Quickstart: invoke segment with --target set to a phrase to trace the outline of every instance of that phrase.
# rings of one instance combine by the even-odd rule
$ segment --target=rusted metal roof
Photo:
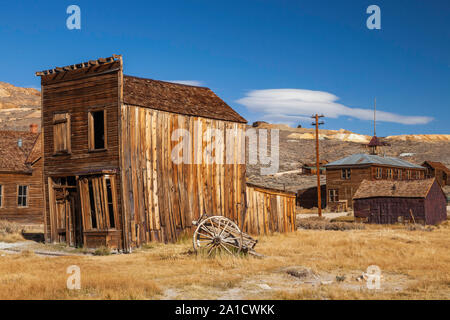
[[[107,63],[113,62],[121,59],[121,55],[116,55],[114,54],[113,56],[105,58],[100,58],[95,60],[91,60],[87,62],[84,62],[76,64],[69,65],[62,67],[56,67],[52,69],[45,70],[36,72],[36,76],[42,76],[64,72],[69,71],[89,68]]]
[[[433,179],[415,180],[405,180],[401,181],[385,180],[379,180],[373,181],[367,180],[363,180],[353,197],[353,199],[358,199],[378,197],[390,197],[413,198],[425,198],[436,179],[432,178]]]
[[[163,111],[186,115],[243,123],[247,123],[247,121],[229,106],[212,91],[208,88],[167,82],[130,76],[124,76],[124,103],[127,104],[145,107]]]
[[[0,131],[0,172],[24,172],[28,173],[31,172],[31,168],[27,163],[27,159],[31,152],[37,140],[38,134],[29,132],[15,131]],[[19,140],[21,140],[22,146],[19,146]]]
[[[326,168],[336,166],[342,167],[349,166],[367,165],[374,164],[384,165],[396,167],[406,168],[410,168],[425,169],[424,167],[420,166],[398,158],[392,157],[384,157],[376,155],[364,154],[354,154],[352,155],[333,162],[329,163],[325,166]]]

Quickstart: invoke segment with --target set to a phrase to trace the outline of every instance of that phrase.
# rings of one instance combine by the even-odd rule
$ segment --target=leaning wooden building
[[[40,72],[42,91],[42,130],[44,137],[45,228],[45,237],[47,242],[64,242],[76,246],[97,247],[102,245],[126,251],[148,241],[174,242],[183,232],[189,232],[193,222],[203,213],[221,215],[231,218],[241,226],[245,209],[245,162],[241,159],[245,150],[245,120],[208,88],[191,86],[123,75],[123,67],[121,55]],[[219,150],[209,147],[219,140],[225,148]]]

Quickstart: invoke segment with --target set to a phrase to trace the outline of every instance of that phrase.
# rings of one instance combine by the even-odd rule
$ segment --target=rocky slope
[[[4,82],[0,82],[0,130],[28,130],[31,123],[35,123],[40,124],[40,93],[38,90],[31,88],[20,88]]]

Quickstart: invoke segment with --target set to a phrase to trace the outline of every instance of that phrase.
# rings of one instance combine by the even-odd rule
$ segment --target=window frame
[[[402,176],[403,170],[401,169],[397,169],[397,178],[398,180],[402,180]]]
[[[0,184],[0,208],[3,208],[3,185]]]
[[[342,168],[341,171],[341,180],[351,180],[351,168]]]
[[[17,208],[28,208],[29,206],[29,185],[17,185],[17,204]],[[26,194],[24,195],[19,194],[20,190],[20,187],[26,187]],[[23,199],[24,197],[25,199],[26,204],[25,206],[21,205],[19,205],[19,198]]]
[[[375,178],[378,179],[382,179],[383,177],[383,168],[377,167],[376,166]]]
[[[330,202],[334,203],[339,202],[339,190],[337,189],[329,189],[328,192],[329,202]]]
[[[52,117],[53,139],[53,154],[54,156],[71,154],[71,114],[68,112],[62,111],[58,111],[53,113]],[[57,136],[56,129],[58,124],[62,124],[65,123],[66,125],[66,134],[67,142],[66,140],[67,149],[65,150],[56,150],[56,139],[55,137]],[[65,115],[65,119],[60,119],[56,120],[55,117],[57,115]]]
[[[387,171],[387,179],[393,179],[393,170],[392,168],[388,168]]]
[[[102,152],[107,150],[108,149],[107,136],[107,112],[106,107],[96,107],[88,109],[88,151],[91,152]],[[103,112],[104,132],[104,144],[103,148],[96,149],[95,146],[95,136],[94,119],[93,114],[97,112]]]

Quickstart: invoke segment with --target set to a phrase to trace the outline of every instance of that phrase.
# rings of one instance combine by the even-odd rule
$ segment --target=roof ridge
[[[184,84],[175,82],[168,81],[155,79],[140,77],[136,76],[126,75],[124,74],[123,76],[125,77],[138,79],[141,80],[147,80],[159,82],[176,85],[181,86],[192,87],[196,88],[207,89],[212,91],[213,90],[208,87],[204,86],[200,86]]]

